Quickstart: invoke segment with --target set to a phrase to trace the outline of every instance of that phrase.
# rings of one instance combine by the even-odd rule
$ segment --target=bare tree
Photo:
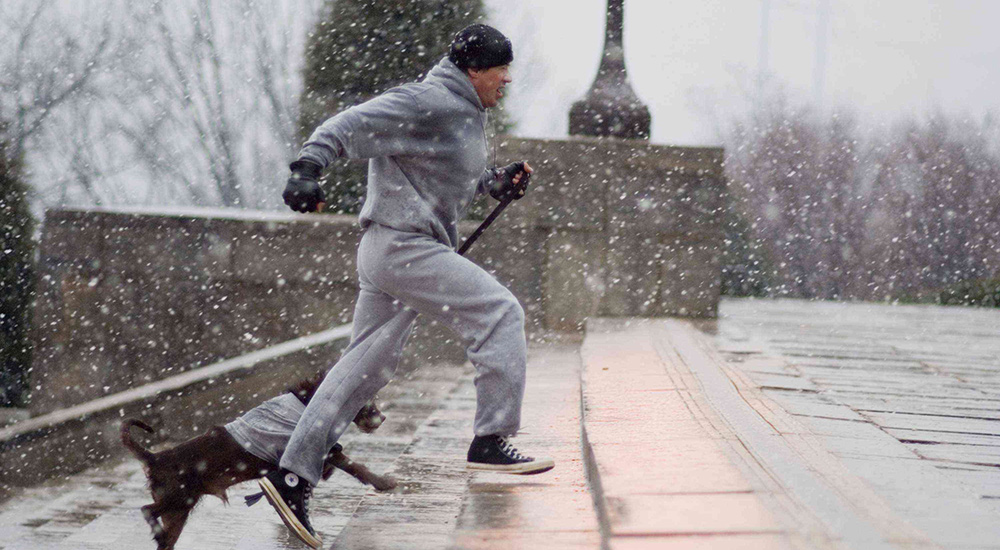
[[[312,15],[315,2],[239,2],[232,0],[175,0],[168,5],[156,0],[132,9],[132,26],[145,32],[148,38],[141,56],[144,62],[127,67],[128,82],[140,99],[123,122],[123,133],[159,189],[150,194],[154,202],[177,202],[176,192],[186,194],[186,203],[257,207],[277,204],[275,181],[292,155],[298,109],[303,28]]]
[[[111,24],[101,19],[100,3],[91,1],[70,2],[51,0],[6,0],[0,4],[0,97],[0,119],[9,121],[6,138],[13,154],[20,157],[27,151],[29,142],[39,134],[48,120],[68,103],[89,91],[98,73],[104,68],[112,48]]]
[[[0,56],[0,115],[11,121],[9,136],[12,146],[26,151],[35,190],[45,204],[189,204],[276,208],[281,203],[275,185],[297,146],[294,123],[297,119],[302,45],[308,23],[316,9],[317,0],[242,1],[234,0],[83,0],[0,1],[0,28],[7,42]]]
[[[917,297],[964,281],[1000,276],[1000,257],[997,194],[1000,190],[1000,160],[990,135],[990,122],[956,121],[938,112],[923,122],[910,121],[896,129],[892,136],[892,147],[887,149],[881,162],[883,168],[875,191],[884,203],[882,233],[891,236],[890,242],[883,243],[881,256],[898,268],[885,278],[886,284],[902,295]]]
[[[780,94],[761,104],[752,117],[735,122],[726,137],[727,173],[739,216],[731,217],[743,233],[729,241],[753,243],[768,261],[770,294],[805,298],[902,299],[930,300],[957,283],[1000,277],[1000,204],[1000,155],[996,146],[997,124],[989,116],[983,121],[956,120],[938,112],[922,121],[912,120],[865,137],[855,118],[847,112],[821,117],[803,107],[794,107]]]
[[[298,133],[304,42],[323,0],[1,0],[0,7],[0,115],[11,121],[10,141],[27,154],[28,175],[38,198],[46,205],[186,204],[281,208],[280,182],[302,141]],[[532,70],[538,65],[529,61],[523,65]]]

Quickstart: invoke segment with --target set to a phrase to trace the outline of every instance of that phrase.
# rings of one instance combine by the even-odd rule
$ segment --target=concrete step
[[[851,548],[997,548],[998,478],[994,465],[998,438],[976,427],[996,419],[968,409],[987,410],[996,401],[954,361],[927,370],[925,384],[914,369],[898,369],[899,358],[910,359],[905,336],[912,326],[929,326],[918,315],[956,316],[949,330],[958,335],[964,311],[853,307],[841,305],[743,302],[717,324],[673,319],[596,319],[589,322],[584,342],[551,342],[530,347],[522,433],[513,441],[525,454],[553,456],[558,466],[549,473],[525,477],[466,471],[464,460],[476,407],[472,366],[429,365],[389,385],[381,394],[389,420],[374,436],[349,432],[343,440],[348,454],[379,472],[392,472],[402,483],[397,493],[379,494],[340,474],[317,487],[312,518],[329,548],[498,549]],[[154,548],[137,508],[150,501],[137,461],[111,463],[28,489],[0,504],[0,549]],[[266,503],[247,510],[240,497],[258,489],[254,483],[231,490],[232,507],[209,497],[194,513],[177,549],[301,548]],[[984,348],[994,349],[1000,339],[977,340],[984,324],[978,316],[970,326],[968,353],[944,346],[957,359],[976,360]],[[807,360],[823,353],[849,366],[867,358],[870,368],[818,369]],[[938,337],[927,334],[912,344],[916,356]],[[1000,388],[999,368],[988,379]],[[851,329],[865,318],[869,331]]]
[[[609,548],[938,548],[922,529],[931,519],[904,509],[882,495],[879,486],[906,483],[916,487],[933,478],[933,467],[845,406],[827,401],[819,392],[776,391],[773,368],[755,372],[753,381],[739,367],[755,352],[745,338],[721,344],[690,322],[678,319],[594,319],[589,321],[583,349],[584,428],[592,453],[592,485]],[[984,522],[983,511],[934,481],[952,522]],[[985,540],[980,533],[952,539],[964,542]],[[771,394],[794,396],[780,405]],[[862,470],[853,467],[860,457],[870,465]]]
[[[997,430],[997,400],[991,389],[1000,386],[1000,313],[997,309],[818,302],[795,300],[726,300],[721,304],[718,336],[713,340],[720,350],[739,349],[739,356],[727,356],[734,366],[763,361],[797,375],[817,393],[765,392],[775,406],[795,413],[807,436],[838,458],[840,468],[861,481],[872,494],[868,502],[885,502],[891,515],[918,530],[927,544],[947,548],[1000,548],[1000,500],[996,496],[1000,481],[1000,434]],[[802,409],[800,404],[820,400],[853,410],[864,422],[845,422]],[[749,368],[743,384],[751,389],[769,382]],[[921,368],[902,371],[896,368],[901,363],[919,364]],[[813,366],[816,357],[830,357],[821,370]],[[865,368],[854,368],[859,359]]]

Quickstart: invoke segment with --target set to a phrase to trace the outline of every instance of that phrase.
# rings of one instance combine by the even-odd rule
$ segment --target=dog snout
[[[365,418],[358,422],[357,424],[360,430],[365,433],[369,433],[373,432],[379,428],[386,418],[384,414],[379,412],[376,414]]]

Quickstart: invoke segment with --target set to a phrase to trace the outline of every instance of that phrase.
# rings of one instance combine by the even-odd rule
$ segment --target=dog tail
[[[155,432],[152,428],[140,420],[133,419],[129,419],[122,422],[120,432],[122,444],[139,459],[145,463],[150,464],[154,459],[154,454],[134,441],[131,435],[130,430],[132,426],[136,426],[150,433]]]

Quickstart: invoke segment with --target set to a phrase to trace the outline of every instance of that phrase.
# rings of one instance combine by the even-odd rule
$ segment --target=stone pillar
[[[623,43],[623,18],[624,0],[609,0],[608,5],[604,49],[598,73],[586,97],[572,106],[569,117],[569,135],[609,136],[627,139],[650,139],[651,116],[648,109],[637,96],[630,85],[625,65]]]
[[[631,140],[580,137],[568,140],[538,140],[505,137],[498,152],[501,163],[522,159],[531,161],[536,169],[530,193],[510,207],[484,237],[483,246],[470,251],[473,258],[496,272],[499,280],[510,286],[528,313],[529,324],[553,331],[581,331],[587,317],[659,317],[664,316],[715,317],[719,299],[723,241],[722,218],[725,183],[722,167],[723,149],[711,147],[672,147]]]

